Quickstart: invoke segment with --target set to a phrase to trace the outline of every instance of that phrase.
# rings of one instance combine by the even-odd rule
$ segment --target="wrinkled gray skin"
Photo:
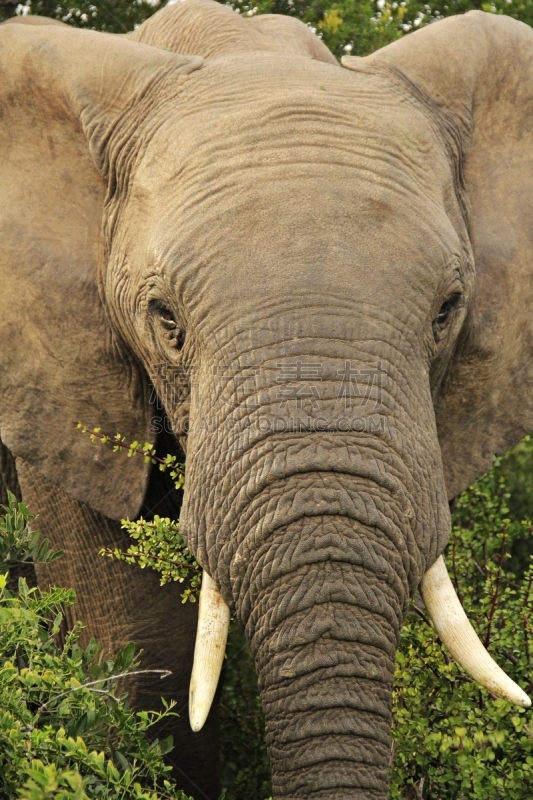
[[[141,440],[151,439],[150,376],[187,456],[187,482],[180,522],[187,540],[244,627],[258,668],[276,798],[382,800],[388,796],[393,659],[408,598],[446,544],[449,531],[448,501],[491,465],[490,461],[532,428],[532,174],[533,32],[519,22],[478,12],[437,23],[343,69],[310,31],[292,18],[265,17],[246,20],[208,0],[191,0],[162,10],[128,38],[78,31],[57,25],[5,25],[0,32],[2,114],[0,428],[12,477],[14,456],[21,489],[53,542],[67,541],[66,573],[40,576],[78,588],[81,616],[111,649],[130,637],[147,647],[147,664],[174,669],[172,690],[184,705],[192,655],[194,609],[183,609],[174,588],[159,592],[156,578],[96,559],[95,542],[120,540],[119,517],[165,509],[163,479],[143,464],[98,449],[73,429],[77,421]],[[178,759],[197,798],[216,795],[215,714],[193,745],[178,724]],[[132,687],[138,704],[164,686]]]

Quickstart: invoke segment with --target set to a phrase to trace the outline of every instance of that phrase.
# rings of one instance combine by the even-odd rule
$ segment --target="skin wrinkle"
[[[235,583],[235,597],[239,597],[240,592],[246,587],[248,570],[245,572],[242,565],[246,565],[255,551],[270,543],[270,538],[277,529],[285,526],[280,525],[270,531],[267,539],[260,526],[258,533],[251,527],[252,533],[247,536],[238,552],[241,556],[242,560],[236,568],[232,570],[232,576]],[[373,527],[381,533],[381,538],[387,537],[393,543],[397,544],[401,537],[397,531],[390,527],[378,517],[374,519],[370,518],[367,524],[369,528]],[[361,525],[360,513],[351,514],[343,508],[342,511],[330,511],[333,518],[328,524],[334,525],[336,520],[335,513],[344,513],[342,519],[348,518],[353,526]],[[288,516],[290,522],[296,522],[304,516],[309,527],[312,523],[312,517],[298,512]],[[403,568],[406,573],[409,568],[409,562],[406,549],[403,560]],[[318,518],[327,521],[327,517],[322,516]],[[319,510],[314,513],[318,516]],[[290,485],[287,490],[290,491]]]
[[[336,617],[324,621],[320,615],[320,603],[310,608],[304,608],[302,613],[292,613],[278,626],[275,632],[270,631],[270,643],[268,649],[269,653],[280,652],[287,653],[295,643],[304,644],[321,639],[335,640],[346,645],[350,642],[371,644],[393,657],[398,643],[398,637],[395,630],[387,624],[387,620],[372,612],[365,613],[361,608],[355,614],[353,607],[345,607],[339,603],[329,603],[329,614],[334,610]],[[253,639],[254,652],[259,653],[257,642]]]
[[[287,451],[283,447],[283,442],[280,437],[277,442],[277,450],[280,458],[275,458],[272,448],[274,443],[264,442],[271,447],[263,459],[258,458],[244,465],[245,471],[240,482],[238,475],[225,475],[220,489],[223,493],[228,489],[225,500],[218,510],[221,515],[234,508],[238,496],[242,497],[241,503],[248,505],[264,490],[275,491],[278,483],[286,478],[288,474],[298,474],[311,473],[313,478],[320,478],[320,474],[330,470],[338,481],[344,476],[352,476],[375,484],[390,494],[392,499],[399,504],[402,513],[409,517],[414,516],[411,503],[401,486],[399,479],[384,471],[383,466],[376,470],[377,458],[372,458],[374,447],[366,447],[365,457],[357,457],[352,448],[348,449],[346,438],[340,445],[340,452],[331,433],[331,458],[321,439],[325,434],[318,432],[315,434],[297,435],[292,443],[289,439]],[[388,464],[394,469],[396,459],[387,458],[387,453],[380,452]],[[255,472],[253,485],[250,484],[250,470],[253,466]],[[306,460],[302,462],[302,447],[306,456]],[[244,509],[237,506],[239,517]],[[355,445],[357,435],[351,434]],[[397,471],[405,477],[405,471]],[[293,448],[295,454],[291,457]]]
[[[280,771],[285,767],[285,774],[282,775],[286,784],[277,785],[273,782],[273,791],[283,791],[283,796],[291,798],[305,796],[331,797],[331,794],[319,794],[316,788],[318,770],[324,777],[320,782],[322,790],[335,791],[335,797],[342,797],[341,791],[346,785],[346,798],[361,800],[372,797],[371,790],[376,791],[376,797],[382,797],[388,786],[387,769],[378,769],[377,764],[384,761],[385,748],[370,747],[362,740],[355,743],[359,745],[358,751],[362,755],[358,758],[346,752],[344,762],[337,757],[323,757],[318,760],[318,754],[312,750],[311,758],[306,759],[313,765],[299,770],[287,768],[289,759],[280,761]],[[338,751],[342,749],[343,744],[348,748],[349,742],[339,737],[330,737],[318,741],[317,745]],[[362,790],[360,796],[354,792],[357,788]],[[327,764],[328,770],[323,769]],[[305,789],[305,794],[300,794]]]
[[[387,376],[395,387],[397,392],[404,392],[403,402],[407,405],[413,398],[407,376],[402,373],[397,364],[391,363],[391,359],[378,358],[384,342],[383,340],[373,340],[370,338],[365,344],[367,347],[373,344],[382,346],[376,348],[377,360],[381,360],[383,364],[383,368]],[[315,360],[320,359],[322,368],[327,365],[327,361],[324,364],[324,356],[320,355],[319,351],[313,350],[308,346],[315,340],[320,341],[318,337],[306,337],[306,339],[299,340],[298,344],[300,348],[299,355],[304,355]],[[359,357],[358,361],[361,366],[365,366],[365,357],[360,346],[356,349],[350,342],[344,342],[346,349],[346,360],[351,360],[350,355],[352,359],[355,351]],[[276,362],[279,362],[279,354],[276,359],[269,360],[259,359],[254,364],[261,364],[261,368],[266,372],[274,372],[278,370]],[[333,380],[323,377],[321,381],[321,388],[327,390],[329,386],[335,386],[339,388],[341,381],[339,378]],[[256,399],[258,406],[265,406],[266,404],[258,390],[257,394],[252,394],[247,397],[248,405]],[[247,369],[254,368],[253,363],[248,367],[242,364],[241,358],[239,358],[238,369],[243,371]],[[337,354],[334,365],[338,368],[339,364],[343,360],[341,354]],[[394,348],[390,348],[394,355],[400,359],[403,355]],[[295,344],[294,339],[292,342],[288,340],[281,343],[280,348],[285,344],[289,347]],[[372,363],[371,358],[367,356],[366,360],[369,367]],[[268,390],[269,386],[262,386],[261,389],[264,392]],[[232,397],[232,406],[226,405],[229,410],[234,405]],[[413,395],[420,403],[420,396]],[[394,398],[396,402],[400,401],[400,397]],[[245,409],[245,413],[249,415],[248,409]],[[326,356],[328,360],[332,360],[330,356]],[[239,403],[237,398],[236,409]],[[230,413],[228,410],[228,417]]]
[[[314,594],[315,602],[329,602],[333,597],[341,601],[370,611],[374,608],[380,616],[388,617],[391,624],[397,623],[402,615],[398,600],[401,595],[401,586],[392,571],[396,565],[385,561],[385,547],[382,553],[382,562],[378,569],[369,569],[354,555],[351,560],[339,547],[339,552],[318,557],[312,562],[310,553],[302,560],[296,563],[291,571],[296,581],[299,572],[302,581],[310,569],[316,573],[320,564],[322,570],[327,568],[326,560],[332,561],[337,567],[331,574],[342,581],[343,589],[332,586]],[[261,586],[255,589],[254,604],[247,622],[251,636],[260,619],[271,620],[267,625],[272,629],[287,616],[292,599],[293,587],[289,591],[285,586],[285,574],[289,572],[288,568],[273,575],[268,570],[269,564],[266,560],[263,567],[260,560],[256,568],[262,572],[261,585],[267,588],[263,592]],[[383,580],[383,587],[378,591],[374,589],[368,592],[364,590],[364,581],[377,575]],[[276,607],[272,610],[267,603],[270,596]],[[287,554],[276,552],[277,560]],[[345,595],[350,592],[350,598]]]
[[[228,451],[231,452],[231,440],[228,440]]]
[[[272,578],[268,570],[257,570],[254,589],[258,602],[249,618],[243,621],[250,627],[249,634],[253,636],[253,629],[262,626],[262,632],[258,630],[257,635],[262,637],[268,626],[273,631],[279,624],[283,624],[294,613],[307,610],[316,604],[338,603],[356,607],[387,619],[390,625],[394,626],[402,617],[401,594],[398,594],[398,582],[391,573],[393,565],[387,565],[388,569],[382,570],[386,562],[379,564],[382,569],[377,569],[371,563],[361,564],[355,557],[352,564],[349,557],[342,561],[334,561],[325,563],[318,558],[315,562],[307,560],[294,565],[293,570],[285,575],[285,580]],[[270,609],[264,601],[271,590],[279,603],[276,609]],[[374,584],[377,579],[383,583],[382,589],[372,592],[365,588],[364,580]],[[311,589],[304,585],[310,576],[314,576],[315,584]],[[351,598],[345,596],[348,588],[353,592]],[[345,584],[342,589],[336,585],[336,581]],[[331,620],[322,623],[327,626]]]
[[[398,381],[395,383],[400,384],[401,387],[406,386],[413,385],[416,387],[419,383],[417,382],[404,379],[404,381]],[[411,398],[407,396],[405,400],[405,405],[407,408],[410,402],[411,402]],[[258,357],[259,364],[263,360],[262,357]],[[403,355],[400,351],[396,354],[400,357]],[[233,360],[232,354],[228,357]],[[243,358],[247,355],[245,351]],[[301,343],[302,347],[305,343]],[[401,331],[402,335],[404,331]]]
[[[294,791],[306,785],[309,780],[309,786],[316,786],[317,772],[326,764],[334,763],[336,768],[319,773],[324,776],[320,782],[322,788],[336,789],[342,781],[342,772],[354,782],[345,784],[352,787],[384,789],[387,782],[387,770],[379,767],[383,762],[382,754],[389,749],[377,743],[338,735],[314,737],[313,741],[290,748],[284,748],[283,755],[289,752],[286,758],[282,758],[282,754],[273,749],[273,753],[280,765],[279,778],[283,778],[288,784],[289,798],[291,784]],[[304,762],[299,769],[294,768],[294,763]],[[352,747],[350,740],[354,743],[355,747]],[[341,760],[344,750],[344,760]],[[273,783],[274,791],[277,786]]]
[[[407,395],[405,396],[405,400],[401,395],[395,399],[400,402],[400,406],[403,404],[405,408],[412,407],[414,406],[414,402],[412,402],[418,398]],[[259,395],[259,407],[257,410],[257,412],[253,411],[249,414],[250,421],[253,422],[255,417],[256,413],[259,414],[267,409],[265,405],[264,400]],[[225,422],[230,420],[230,413],[232,416],[231,406],[221,404],[221,411],[228,409],[227,418],[221,417],[218,424],[222,425]],[[408,380],[404,381],[395,381],[391,384],[397,390],[398,386],[404,383],[409,384]],[[365,364],[365,361],[371,361],[364,356],[361,358],[355,359],[356,363],[360,363]],[[264,435],[260,432],[255,440],[258,443]],[[353,360],[353,352],[348,351],[346,357],[351,356]],[[217,402],[214,398],[211,402],[212,406],[215,407]],[[392,414],[392,409],[390,409],[388,414]],[[339,385],[339,381],[337,378],[336,384]],[[384,363],[388,366],[387,359]],[[327,389],[327,383],[324,383],[324,385]],[[246,413],[246,410],[243,411]],[[230,449],[230,453],[232,452]]]
[[[324,678],[322,674],[325,670],[321,669],[319,677],[307,672],[306,677],[316,682],[316,688],[309,700],[302,701],[303,694],[300,685],[295,693],[292,680],[284,692],[271,692],[268,687],[264,688],[263,693],[270,698],[275,695],[276,699],[284,702],[277,719],[279,725],[283,725],[285,719],[291,722],[298,713],[314,713],[324,709],[356,709],[365,713],[365,716],[375,715],[390,716],[390,712],[385,687],[377,686],[378,691],[376,692],[376,681],[365,675],[357,676],[364,679],[359,682],[359,688],[364,690],[363,695],[370,694],[378,698],[380,687],[382,691],[380,701],[382,710],[378,710],[378,704],[377,700],[373,711],[369,712],[364,703],[361,695],[352,692],[349,683],[339,680],[335,677]],[[381,664],[373,666],[375,675],[382,669]]]
[[[340,502],[340,498],[335,500],[333,506],[329,505],[328,498],[337,496],[337,486],[334,484],[329,492],[319,492],[316,499],[318,504],[320,498],[325,504],[324,509],[314,506],[312,497],[309,506],[304,494],[302,508],[309,507],[311,513],[326,513],[334,515],[340,511],[359,523],[380,527],[383,533],[393,541],[403,541],[395,532],[399,529],[388,522],[386,517],[381,516],[381,509],[376,509],[372,504],[372,514],[365,513],[365,508],[360,505],[366,502],[364,495],[361,500],[357,500],[358,495],[345,494],[345,502]],[[277,529],[291,520],[296,521],[301,515],[286,508],[284,513],[277,505],[277,496],[272,497],[272,486],[269,490],[265,499],[258,499],[251,508],[252,516],[245,515],[241,521],[248,526],[258,523],[259,527],[255,529],[254,538],[258,537],[262,541],[271,536]],[[290,492],[295,490],[301,492],[297,487],[301,484],[302,476],[288,481],[285,486],[280,482],[278,490],[278,497],[283,497],[283,489]],[[306,476],[309,489],[316,488],[316,474]],[[394,503],[392,503],[392,514],[401,522],[404,518],[402,514],[394,511]],[[246,563],[246,558],[239,548],[234,553],[240,553],[239,563]],[[376,491],[376,498],[383,507],[383,500]],[[365,484],[356,483],[360,490]],[[263,515],[268,515],[269,519],[265,519]]]
[[[381,649],[368,644],[347,642],[342,648],[333,649],[330,641],[292,648],[290,654],[269,654],[265,651],[267,666],[263,673],[261,687],[263,702],[274,704],[289,709],[293,700],[300,696],[305,698],[306,707],[314,708],[322,696],[316,687],[323,686],[325,691],[329,691],[329,701],[339,694],[331,687],[338,684],[350,693],[350,697],[356,696],[352,689],[355,685],[363,696],[370,696],[375,703],[377,697],[386,707],[389,693],[388,686],[393,676],[393,667],[387,654]],[[303,659],[311,655],[311,664],[304,664]],[[383,675],[387,676],[387,680],[383,684]],[[286,677],[289,671],[292,677]]]
[[[281,652],[286,655],[294,645],[295,638],[297,644],[312,643],[319,638],[343,643],[356,642],[362,645],[366,644],[382,650],[389,658],[394,655],[398,642],[396,631],[388,621],[377,612],[364,612],[362,608],[356,610],[355,606],[344,608],[338,601],[323,603],[305,603],[301,612],[292,611],[275,631],[269,630],[265,635],[271,636],[271,643],[262,650],[260,646],[261,642],[255,639],[253,641],[254,652],[263,657],[271,656],[274,652]],[[339,615],[320,625],[318,614],[326,613]],[[306,637],[310,638],[310,642],[302,642]],[[398,626],[398,618],[394,622]],[[311,569],[310,574],[316,574]],[[287,670],[282,669],[282,674]]]
[[[332,647],[335,642],[342,642],[347,648],[349,643],[372,646],[390,658],[392,647],[397,647],[398,639],[393,628],[402,616],[400,611],[392,621],[387,618],[387,614],[365,610],[365,603],[361,604],[360,610],[354,602],[343,607],[343,615],[336,620],[332,630],[315,628],[311,631],[305,629],[311,624],[315,610],[321,613],[334,613],[340,606],[341,600],[313,603],[311,597],[302,602],[302,611],[295,611],[285,604],[286,620],[279,622],[281,615],[268,614],[258,621],[264,628],[262,635],[254,638],[254,650],[260,659],[272,658],[277,652],[281,656],[276,662],[276,667],[281,669],[282,677],[294,672],[294,667],[287,666],[295,661],[290,654],[293,648],[298,647],[298,654],[306,656],[306,668],[310,670],[329,664],[330,655],[305,648],[303,644],[313,644],[318,637],[331,640]],[[387,631],[387,641],[381,641],[379,631],[372,629],[371,622],[376,626],[383,626]],[[274,629],[277,624],[283,624],[284,635]],[[312,636],[310,642],[304,642],[305,635]],[[316,571],[311,570],[301,575],[311,574],[315,575]],[[376,613],[375,619],[369,620],[368,615]],[[264,641],[261,637],[271,636],[271,640]],[[302,615],[309,615],[309,619],[304,619]],[[298,637],[295,642],[291,637]]]
[[[368,524],[370,517],[375,518],[378,525],[381,520],[380,512],[374,503],[380,499],[379,491],[375,485],[358,482],[354,485],[366,491],[370,490],[375,496],[371,506],[361,509],[360,505],[355,503],[348,495],[347,500],[348,506],[354,511],[359,508],[359,512],[354,514],[353,518],[357,521]],[[248,526],[256,525],[260,520],[263,513],[265,500],[259,500],[252,505],[244,520]],[[243,571],[241,565],[247,561],[239,546],[235,552],[235,564],[239,563],[239,571]],[[399,513],[393,508],[391,512],[393,524],[401,526],[404,516],[401,512]],[[308,486],[312,488],[313,482],[320,475],[313,473],[304,475]],[[291,491],[291,483],[284,484],[280,482],[278,494],[286,490]],[[346,483],[347,487],[354,487],[353,479],[349,479]],[[392,531],[396,528],[390,528],[385,524],[384,530]],[[270,532],[270,537],[276,531],[273,527]],[[335,481],[344,477],[337,474]],[[370,497],[368,500],[362,499],[361,502],[370,502]],[[272,499],[270,495],[268,502],[272,505]],[[297,479],[292,480],[293,488]],[[323,503],[326,495],[321,495]],[[331,519],[330,524],[335,521]],[[317,513],[320,508],[316,508]],[[372,514],[369,513],[372,508]]]
[[[105,143],[103,171],[108,177],[108,188],[104,207],[106,258],[102,261],[106,268],[101,280],[107,296],[115,298],[115,303],[111,305],[113,322],[126,338],[137,337],[134,324],[126,322],[135,317],[135,309],[130,307],[131,283],[134,263],[129,260],[129,269],[117,267],[115,260],[120,259],[125,263],[123,254],[129,252],[121,227],[121,220],[125,218],[135,183],[132,179],[144,157],[156,132],[163,126],[159,121],[167,105],[175,106],[189,76],[180,75],[178,66],[177,75],[173,71],[162,74],[115,123]],[[120,282],[115,282],[118,274]]]
[[[398,600],[402,595],[399,579],[392,574],[395,564],[390,564],[388,569],[383,569],[383,562],[380,570],[364,567],[356,557],[342,559],[340,546],[336,561],[332,558],[333,564],[324,564],[324,558],[311,561],[311,554],[293,567],[294,581],[300,580],[300,593],[306,591],[301,582],[308,575],[316,575],[317,584],[314,588],[313,599],[304,604],[306,609],[316,603],[338,602],[347,603],[372,611],[372,607],[381,616],[386,617],[391,625],[399,623],[402,616]],[[253,586],[254,592],[252,611],[246,621],[251,636],[261,619],[265,619],[264,626],[273,629],[286,618],[290,617],[290,606],[299,596],[298,585],[290,590],[284,588],[284,573],[272,576],[258,564],[258,571],[261,575],[260,585]],[[381,590],[374,589],[364,592],[364,581],[369,579],[373,581],[378,576],[385,583]],[[271,592],[276,602],[276,609],[268,608],[268,597]],[[323,588],[320,579],[320,571],[326,574],[329,581]],[[334,580],[343,580],[343,589],[334,586]],[[345,595],[348,591],[352,593],[351,599]]]
[[[358,708],[355,704],[354,709],[333,706],[329,708],[335,715],[335,722],[329,724],[327,730],[323,732],[332,735],[359,736],[369,740],[377,742],[385,746],[389,744],[388,739],[384,739],[375,723],[376,721],[374,715],[363,708]],[[319,736],[324,729],[323,718],[323,708],[316,711],[309,711],[303,714],[297,722],[294,716],[285,718],[287,723],[280,732],[279,741],[286,750],[286,745],[296,744],[308,739],[312,739],[314,734]],[[351,713],[355,708],[359,714]]]
[[[232,485],[235,486],[235,475],[231,476],[230,475],[229,483],[230,488]],[[213,503],[214,498],[210,499],[211,498],[208,498],[209,502],[209,506],[213,507],[214,503],[214,501]],[[231,497],[230,499],[230,503],[234,502],[233,501]],[[226,469],[224,468],[223,468],[222,472]]]

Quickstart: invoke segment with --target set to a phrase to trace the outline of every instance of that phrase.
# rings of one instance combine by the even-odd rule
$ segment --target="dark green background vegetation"
[[[275,13],[298,17],[311,26],[337,56],[347,53],[365,55],[412,31],[437,19],[475,9],[506,14],[533,25],[533,0],[494,0],[487,2],[475,0],[431,0],[427,3],[417,0],[394,2],[386,0],[291,0],[233,0],[227,4],[244,15]],[[82,27],[116,33],[127,33],[165,4],[164,0],[22,0],[0,0],[0,20],[22,13],[31,13],[57,18],[77,27]]]

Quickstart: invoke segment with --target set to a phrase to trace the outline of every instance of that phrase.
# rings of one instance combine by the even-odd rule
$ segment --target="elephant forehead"
[[[351,297],[360,310],[361,303],[400,312],[409,301],[415,314],[426,314],[426,302],[431,303],[447,269],[461,258],[460,242],[445,212],[439,217],[420,207],[418,212],[426,217],[414,221],[408,209],[390,210],[390,206],[367,197],[352,198],[350,189],[309,184],[309,192],[294,195],[290,179],[270,192],[266,188],[259,199],[243,194],[240,206],[234,205],[225,211],[212,209],[199,219],[189,219],[175,226],[171,235],[166,229],[153,244],[155,260],[191,313],[198,309],[200,317],[210,314],[213,320],[220,314],[242,319],[246,311],[255,309],[259,295],[268,300],[273,314],[277,306],[308,297],[337,308],[339,297]]]
[[[303,59],[289,59],[292,71],[282,57],[261,56],[255,61],[239,58],[221,59],[190,77],[175,103],[166,102],[167,117],[152,136],[136,168],[130,198],[139,197],[144,220],[151,219],[147,263],[168,274],[187,304],[233,294],[254,298],[258,280],[269,294],[322,290],[334,279],[339,291],[352,290],[362,276],[360,292],[388,291],[400,298],[407,282],[435,291],[435,274],[461,252],[446,206],[454,202],[452,173],[438,134],[422,110],[408,100],[383,75],[349,73],[337,67]]]
[[[273,175],[276,169],[282,172],[287,165],[302,165],[310,172],[332,164],[365,168],[376,178],[379,174],[394,173],[391,177],[404,183],[421,184],[430,192],[435,185],[435,170],[444,167],[443,148],[436,131],[420,106],[407,100],[399,85],[383,74],[357,73],[301,57],[258,53],[219,59],[192,75],[174,100],[164,102],[164,116],[156,132],[150,130],[150,140],[136,178],[147,188],[172,192],[237,175],[240,184],[257,179],[256,171],[263,168]],[[433,171],[433,180],[428,179],[429,162]]]
[[[269,295],[315,290],[320,293],[333,284],[340,291],[357,288],[359,296],[391,292],[400,300],[408,283],[433,292],[445,265],[461,258],[460,242],[446,209],[445,186],[433,186],[427,193],[402,161],[381,170],[358,160],[351,151],[336,147],[321,161],[306,158],[299,144],[295,143],[297,158],[280,161],[273,156],[272,161],[251,166],[224,158],[222,164],[204,164],[200,167],[185,166],[180,177],[161,194],[155,215],[157,222],[150,234],[148,262],[158,264],[158,271],[169,275],[178,293],[192,303],[201,294],[205,302],[211,294],[215,304],[222,291],[227,298],[233,293],[253,298],[259,281]]]

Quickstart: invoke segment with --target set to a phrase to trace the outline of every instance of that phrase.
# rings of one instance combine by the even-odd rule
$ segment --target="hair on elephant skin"
[[[186,454],[187,478],[180,518],[183,534],[205,571],[212,596],[233,609],[250,643],[258,672],[276,800],[384,800],[388,795],[392,677],[400,628],[410,595],[434,573],[450,532],[448,502],[490,466],[492,460],[533,428],[533,303],[531,211],[533,204],[533,31],[508,17],[474,12],[435,23],[364,58],[344,58],[342,67],[311,31],[295,19],[268,15],[245,19],[211,0],[191,0],[163,8],[128,37],[83,31],[37,17],[12,20],[0,28],[0,435],[5,455],[4,480],[17,485],[52,542],[68,551],[52,577],[44,569],[38,579],[65,583],[78,590],[80,614],[111,650],[130,638],[144,645],[148,664],[174,671],[168,693],[178,699],[182,717],[175,725],[177,777],[196,798],[218,796],[216,703],[201,733],[188,731],[185,706],[194,648],[197,613],[143,572],[97,561],[97,547],[122,537],[118,520],[141,513],[177,513],[171,489],[140,459],[121,459],[75,432],[77,422]],[[138,707],[166,689],[145,683],[130,690]]]

